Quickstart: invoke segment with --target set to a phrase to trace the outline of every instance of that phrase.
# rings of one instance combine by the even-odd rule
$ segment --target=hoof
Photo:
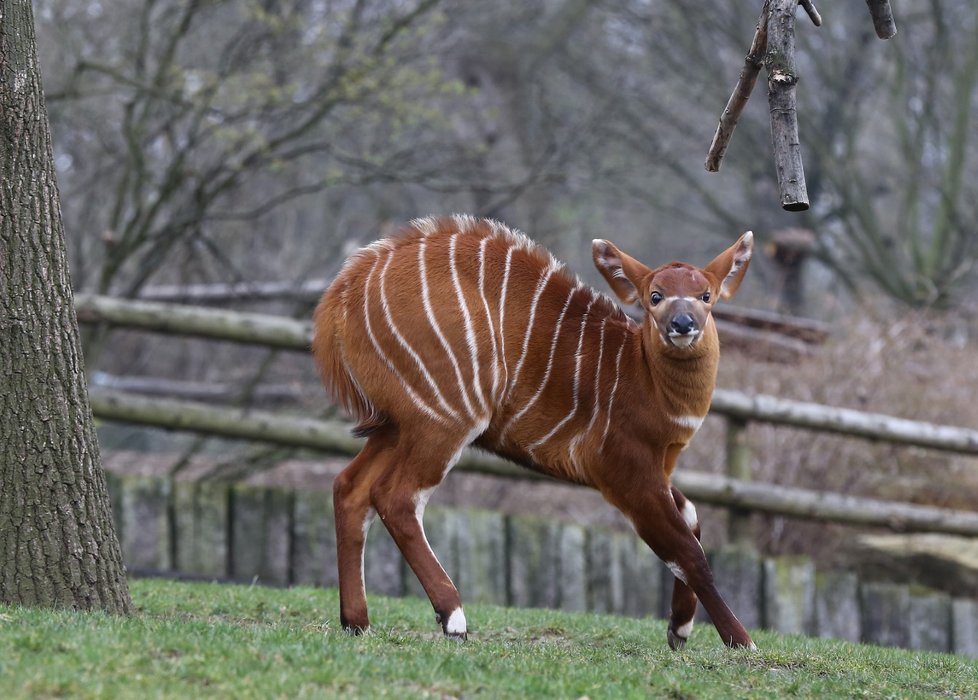
[[[750,651],[757,651],[757,646],[748,636],[745,641],[734,641],[732,638],[727,644],[727,646],[733,649],[746,649]]]
[[[456,608],[451,614],[446,617],[440,614],[436,613],[436,622],[442,625],[443,631],[446,637],[462,641],[467,640],[467,626],[465,617],[461,608]]]
[[[667,638],[670,648],[675,651],[680,651],[685,647],[688,638],[679,636],[670,627],[667,632]]]
[[[343,620],[341,620],[342,628],[348,633],[354,636],[359,636],[369,631],[369,622],[356,623]]]

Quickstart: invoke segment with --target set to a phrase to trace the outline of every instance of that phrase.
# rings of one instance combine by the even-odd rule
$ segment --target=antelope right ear
[[[623,302],[629,304],[634,303],[638,297],[638,286],[641,280],[652,272],[648,267],[619,250],[614,244],[609,241],[595,238],[592,242],[592,255],[595,265],[619,299]]]
[[[742,281],[752,257],[753,245],[753,235],[752,231],[747,231],[739,238],[737,242],[714,259],[704,270],[711,275],[720,283],[719,290],[719,298],[727,300],[733,298]]]

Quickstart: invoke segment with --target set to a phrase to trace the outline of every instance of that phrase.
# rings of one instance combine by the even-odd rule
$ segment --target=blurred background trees
[[[328,276],[349,246],[419,214],[460,211],[496,216],[531,233],[583,270],[591,237],[610,235],[649,259],[693,258],[744,228],[754,228],[763,241],[781,227],[813,230],[816,252],[828,270],[806,312],[824,313],[826,291],[840,285],[912,306],[954,305],[955,291],[973,284],[977,160],[974,121],[978,72],[976,9],[968,0],[908,0],[899,7],[899,40],[879,43],[861,3],[830,3],[821,30],[799,21],[800,127],[814,208],[799,216],[778,210],[763,99],[751,105],[718,176],[703,172],[702,158],[751,36],[758,9],[754,0],[736,0],[704,10],[691,0],[552,0],[505,2],[338,0],[125,0],[109,8],[97,1],[39,2],[39,30],[76,277],[81,288],[133,296],[148,282],[286,280]],[[756,304],[777,296],[770,287],[757,294]]]

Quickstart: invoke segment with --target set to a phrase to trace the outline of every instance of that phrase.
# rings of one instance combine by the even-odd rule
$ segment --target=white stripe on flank
[[[579,289],[573,286],[570,291],[560,314],[557,320],[552,338],[549,356],[544,375],[535,393],[519,412],[516,413],[507,423],[500,434],[500,441],[502,440],[509,427],[527,413],[542,395],[549,380],[552,369],[557,346],[563,321],[572,299],[575,294]]]
[[[461,418],[456,410],[449,405],[440,391],[434,379],[424,364],[421,358],[400,332],[393,319],[387,298],[385,282],[388,269],[393,259],[393,254],[389,254],[380,275],[380,299],[386,321],[391,332],[402,347],[412,358],[428,384],[434,393],[439,405],[450,415],[457,420]]]
[[[460,394],[470,417],[475,417],[475,413],[467,394],[459,365],[449,344],[444,336],[436,319],[432,308],[426,274],[425,256],[426,242],[421,240],[418,254],[419,262],[419,273],[421,285],[423,306],[430,324],[436,334],[452,365],[454,370]]]
[[[373,332],[369,317],[369,288],[375,271],[380,259],[379,253],[367,277],[364,288],[364,303],[363,307],[365,326],[370,340],[377,354],[383,361],[418,408],[431,417],[441,422],[447,422],[447,419],[438,413],[425,402],[411,387],[393,364],[389,357],[385,354]],[[388,252],[389,257],[393,254]]]
[[[573,399],[570,411],[545,435],[527,447],[532,458],[534,449],[545,443],[556,434],[556,432],[574,417],[578,408],[581,362],[582,358],[581,354],[588,316],[595,301],[592,297],[583,315],[580,326],[578,342],[575,354],[575,367],[572,394]],[[569,450],[568,455],[572,457]]]
[[[511,392],[517,381],[527,354],[530,337],[532,333],[535,317],[537,305],[546,285],[551,277],[559,268],[557,264],[551,263],[544,270],[540,278],[531,303],[527,324],[527,329],[524,336],[521,354],[519,358],[512,377],[509,382],[507,389],[507,396]]]
[[[684,504],[684,506],[681,512],[683,518],[691,530],[695,528],[698,523],[698,516],[695,507],[691,501],[687,500]]]
[[[490,397],[494,401],[498,398],[497,393],[499,381],[499,363],[496,336],[488,303],[485,294],[485,249],[491,238],[486,237],[480,242],[479,253],[479,285],[480,295],[483,305],[489,330],[490,339],[492,344],[492,386]]]
[[[504,388],[507,384],[508,380],[508,371],[507,360],[505,352],[505,329],[504,325],[505,309],[505,304],[514,248],[509,246],[505,260],[503,280],[501,287],[499,305],[499,353],[507,378],[504,382]]]
[[[449,258],[450,272],[459,307],[462,313],[465,326],[466,343],[469,349],[473,374],[472,383],[483,414],[488,408],[481,387],[480,367],[478,357],[478,345],[473,326],[471,315],[467,306],[461,286],[456,263],[456,253],[458,233],[454,233],[450,238],[449,245]]]
[[[572,464],[578,469],[576,451],[580,443],[592,430],[597,420],[599,414],[600,402],[600,378],[602,365],[605,331],[607,321],[607,317],[602,319],[599,336],[599,351],[596,363],[596,369],[595,373],[593,403],[591,417],[587,426],[584,431],[580,433],[572,440],[570,450],[570,456]]]
[[[600,393],[600,379],[602,364],[605,334],[607,318],[602,320],[600,332],[599,347],[599,352],[596,367],[594,386],[594,402],[591,419],[585,432],[590,432],[596,422],[599,413],[600,403],[599,399]]]
[[[626,332],[621,346],[617,355],[615,366],[615,379],[610,392],[607,410],[606,424],[603,432],[599,449],[602,450],[610,427],[610,423],[616,392],[620,378],[620,367],[621,361],[625,347],[630,336]]]

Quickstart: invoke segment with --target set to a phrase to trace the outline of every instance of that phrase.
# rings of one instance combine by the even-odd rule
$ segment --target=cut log
[[[866,0],[873,22],[874,28],[877,35],[880,39],[887,40],[896,35],[897,30],[889,0]]]
[[[772,140],[782,208],[788,211],[803,211],[810,208],[800,146],[795,89],[798,81],[795,65],[795,44],[794,31],[797,0],[771,0],[768,24],[768,49],[764,61],[768,74],[768,93]]]

